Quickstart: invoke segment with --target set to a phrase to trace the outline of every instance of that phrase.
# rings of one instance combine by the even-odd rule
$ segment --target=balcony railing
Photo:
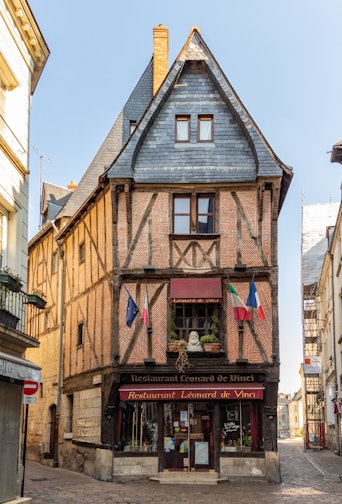
[[[9,329],[14,330],[27,335],[36,340],[39,340],[40,328],[40,324],[42,317],[41,310],[35,304],[31,304],[28,294],[20,290],[17,292],[11,290],[3,284],[0,284],[0,323]]]

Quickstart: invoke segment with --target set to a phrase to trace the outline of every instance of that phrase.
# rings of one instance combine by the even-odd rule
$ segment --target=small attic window
[[[132,135],[135,130],[137,125],[137,121],[135,120],[130,120],[130,135]]]
[[[198,142],[213,142],[214,138],[214,124],[213,115],[199,115],[198,118]]]
[[[175,141],[178,142],[189,142],[190,140],[190,115],[176,115],[175,122]]]

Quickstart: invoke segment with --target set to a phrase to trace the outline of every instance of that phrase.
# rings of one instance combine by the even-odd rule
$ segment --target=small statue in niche
[[[198,332],[196,331],[191,331],[189,335],[189,337],[187,345],[187,351],[203,351],[202,346],[200,342]]]

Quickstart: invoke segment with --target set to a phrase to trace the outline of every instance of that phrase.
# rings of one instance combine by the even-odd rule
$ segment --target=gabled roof
[[[132,136],[107,172],[108,178],[121,179],[132,179],[136,182],[182,182],[183,173],[172,172],[172,179],[164,179],[171,173],[167,167],[164,172],[160,166],[152,171],[145,170],[138,172],[136,164],[139,153],[149,132],[172,92],[175,88],[188,62],[195,61],[201,61],[206,67],[207,72],[224,102],[229,109],[244,135],[253,154],[255,169],[253,173],[249,170],[228,170],[223,167],[208,172],[208,180],[220,182],[226,181],[245,181],[254,179],[258,176],[283,176],[283,183],[280,208],[284,199],[292,177],[292,170],[280,161],[271,148],[256,125],[203,40],[198,29],[194,26],[187,41],[172,66],[159,90],[154,97]],[[203,178],[203,171],[198,171],[198,180],[187,177],[187,182],[208,181]],[[230,177],[233,172],[233,180]]]

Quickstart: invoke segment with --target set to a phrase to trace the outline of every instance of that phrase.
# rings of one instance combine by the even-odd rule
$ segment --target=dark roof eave
[[[333,146],[331,154],[331,162],[334,163],[342,163],[342,141]]]

